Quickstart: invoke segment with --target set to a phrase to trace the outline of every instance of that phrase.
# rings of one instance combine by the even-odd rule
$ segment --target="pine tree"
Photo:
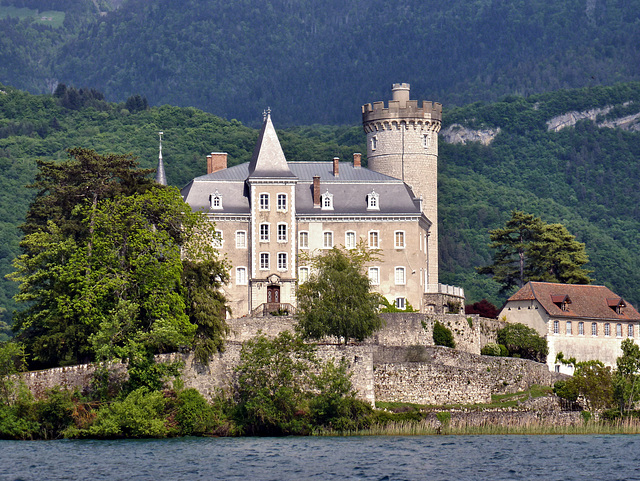
[[[514,211],[504,227],[490,231],[490,247],[494,249],[493,264],[476,269],[479,273],[492,275],[495,281],[502,285],[501,292],[509,292],[515,287],[519,288],[530,281],[540,281],[564,283],[587,284],[591,282],[588,271],[582,267],[589,261],[585,249],[585,244],[577,241],[562,224],[547,224],[539,218],[521,211]]]

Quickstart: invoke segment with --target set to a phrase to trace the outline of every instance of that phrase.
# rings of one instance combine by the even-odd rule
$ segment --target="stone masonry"
[[[317,354],[322,359],[346,360],[354,387],[360,398],[372,403],[376,401],[398,401],[425,404],[450,404],[487,402],[492,394],[516,392],[528,388],[533,384],[551,385],[559,377],[547,370],[546,365],[524,360],[483,356],[479,355],[480,350],[486,343],[495,341],[495,330],[503,323],[474,316],[446,314],[438,316],[415,313],[383,314],[387,326],[363,343],[344,346],[329,342],[319,344]],[[290,317],[245,318],[229,320],[231,332],[224,352],[213,355],[208,366],[197,363],[192,355],[179,353],[159,356],[159,360],[178,360],[184,363],[182,377],[185,387],[197,389],[210,399],[223,389],[228,391],[236,380],[234,368],[238,365],[243,342],[261,333],[272,337],[285,330],[294,331],[296,321]],[[46,390],[58,385],[69,389],[89,387],[95,367],[91,365],[82,365],[25,373],[21,377],[36,396],[42,396]],[[436,319],[452,330],[457,345],[456,349],[433,346],[433,326]],[[126,379],[126,370],[122,364],[114,364],[111,373],[121,380]]]

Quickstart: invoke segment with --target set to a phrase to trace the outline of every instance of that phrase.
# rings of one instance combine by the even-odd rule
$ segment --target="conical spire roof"
[[[165,171],[162,154],[162,132],[159,132],[160,137],[159,156],[158,166],[156,171],[156,175],[155,179],[158,184],[167,186],[167,181]]]
[[[249,178],[278,177],[296,177],[289,168],[270,116],[270,111],[265,112],[263,125],[249,166]]]

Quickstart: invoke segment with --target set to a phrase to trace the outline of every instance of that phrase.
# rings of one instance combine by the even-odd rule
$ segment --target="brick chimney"
[[[333,175],[336,177],[340,176],[339,175],[339,159],[338,157],[334,157],[333,160]]]
[[[227,168],[227,152],[213,152],[207,156],[207,173],[210,174]]]
[[[318,208],[321,207],[320,190],[320,176],[314,176],[313,179],[313,200],[314,208]]]
[[[361,158],[362,154],[360,153],[354,153],[353,156],[353,164],[354,168],[361,168]]]

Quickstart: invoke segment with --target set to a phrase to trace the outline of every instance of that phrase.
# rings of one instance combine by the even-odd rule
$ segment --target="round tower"
[[[423,101],[420,107],[417,100],[410,100],[410,85],[406,83],[393,84],[392,97],[386,108],[383,101],[362,105],[363,126],[367,137],[367,151],[368,167],[374,171],[400,179],[410,186],[416,197],[422,198],[422,210],[431,223],[427,245],[428,267],[428,277],[426,284],[438,287],[438,228],[437,180],[438,139],[437,134],[441,128],[442,107],[440,103]]]

